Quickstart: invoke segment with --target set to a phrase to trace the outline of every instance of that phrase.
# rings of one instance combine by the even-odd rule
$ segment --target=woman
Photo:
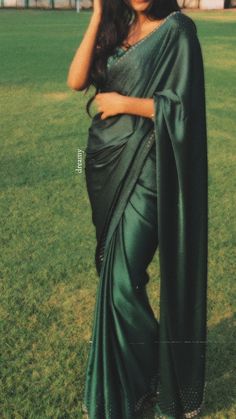
[[[69,70],[68,85],[75,90],[83,90],[92,84],[97,88],[93,98],[99,112],[93,117],[89,132],[86,153],[86,182],[92,210],[92,220],[95,226],[97,242],[95,261],[99,279],[90,352],[88,360],[83,407],[90,419],[135,419],[151,402],[158,417],[179,418],[196,417],[200,412],[204,401],[205,379],[207,273],[207,211],[207,141],[203,61],[196,26],[191,18],[183,14],[174,0],[95,0],[91,21]],[[147,269],[158,246],[160,269],[160,321],[156,319],[147,297],[146,286],[149,280]]]

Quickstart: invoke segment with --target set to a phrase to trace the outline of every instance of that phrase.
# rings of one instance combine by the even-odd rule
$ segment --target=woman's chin
[[[139,5],[141,6],[133,7],[133,10],[137,11],[135,12],[140,12],[141,13],[146,11],[147,7],[148,6]]]

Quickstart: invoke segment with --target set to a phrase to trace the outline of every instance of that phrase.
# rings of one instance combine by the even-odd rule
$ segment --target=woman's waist
[[[153,122],[148,118],[140,117],[135,115],[127,114],[121,114],[109,117],[105,119],[100,118],[101,113],[97,113],[93,118],[90,126],[88,132],[87,151],[95,151],[101,148],[119,144],[124,143],[134,136],[140,137],[146,135],[150,130],[153,126]]]

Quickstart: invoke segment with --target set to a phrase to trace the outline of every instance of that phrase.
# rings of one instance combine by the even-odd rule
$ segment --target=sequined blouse
[[[118,46],[117,48],[116,46],[116,50],[115,54],[112,55],[108,57],[107,64],[108,69],[112,63],[118,58],[124,54],[126,52],[125,49],[122,48]]]

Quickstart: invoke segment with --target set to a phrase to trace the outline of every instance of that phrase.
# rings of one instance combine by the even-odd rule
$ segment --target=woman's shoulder
[[[181,11],[178,12],[173,14],[172,19],[172,27],[175,28],[176,31],[181,31],[179,32],[186,31],[191,34],[192,33],[197,33],[197,27],[193,19],[189,16]]]

